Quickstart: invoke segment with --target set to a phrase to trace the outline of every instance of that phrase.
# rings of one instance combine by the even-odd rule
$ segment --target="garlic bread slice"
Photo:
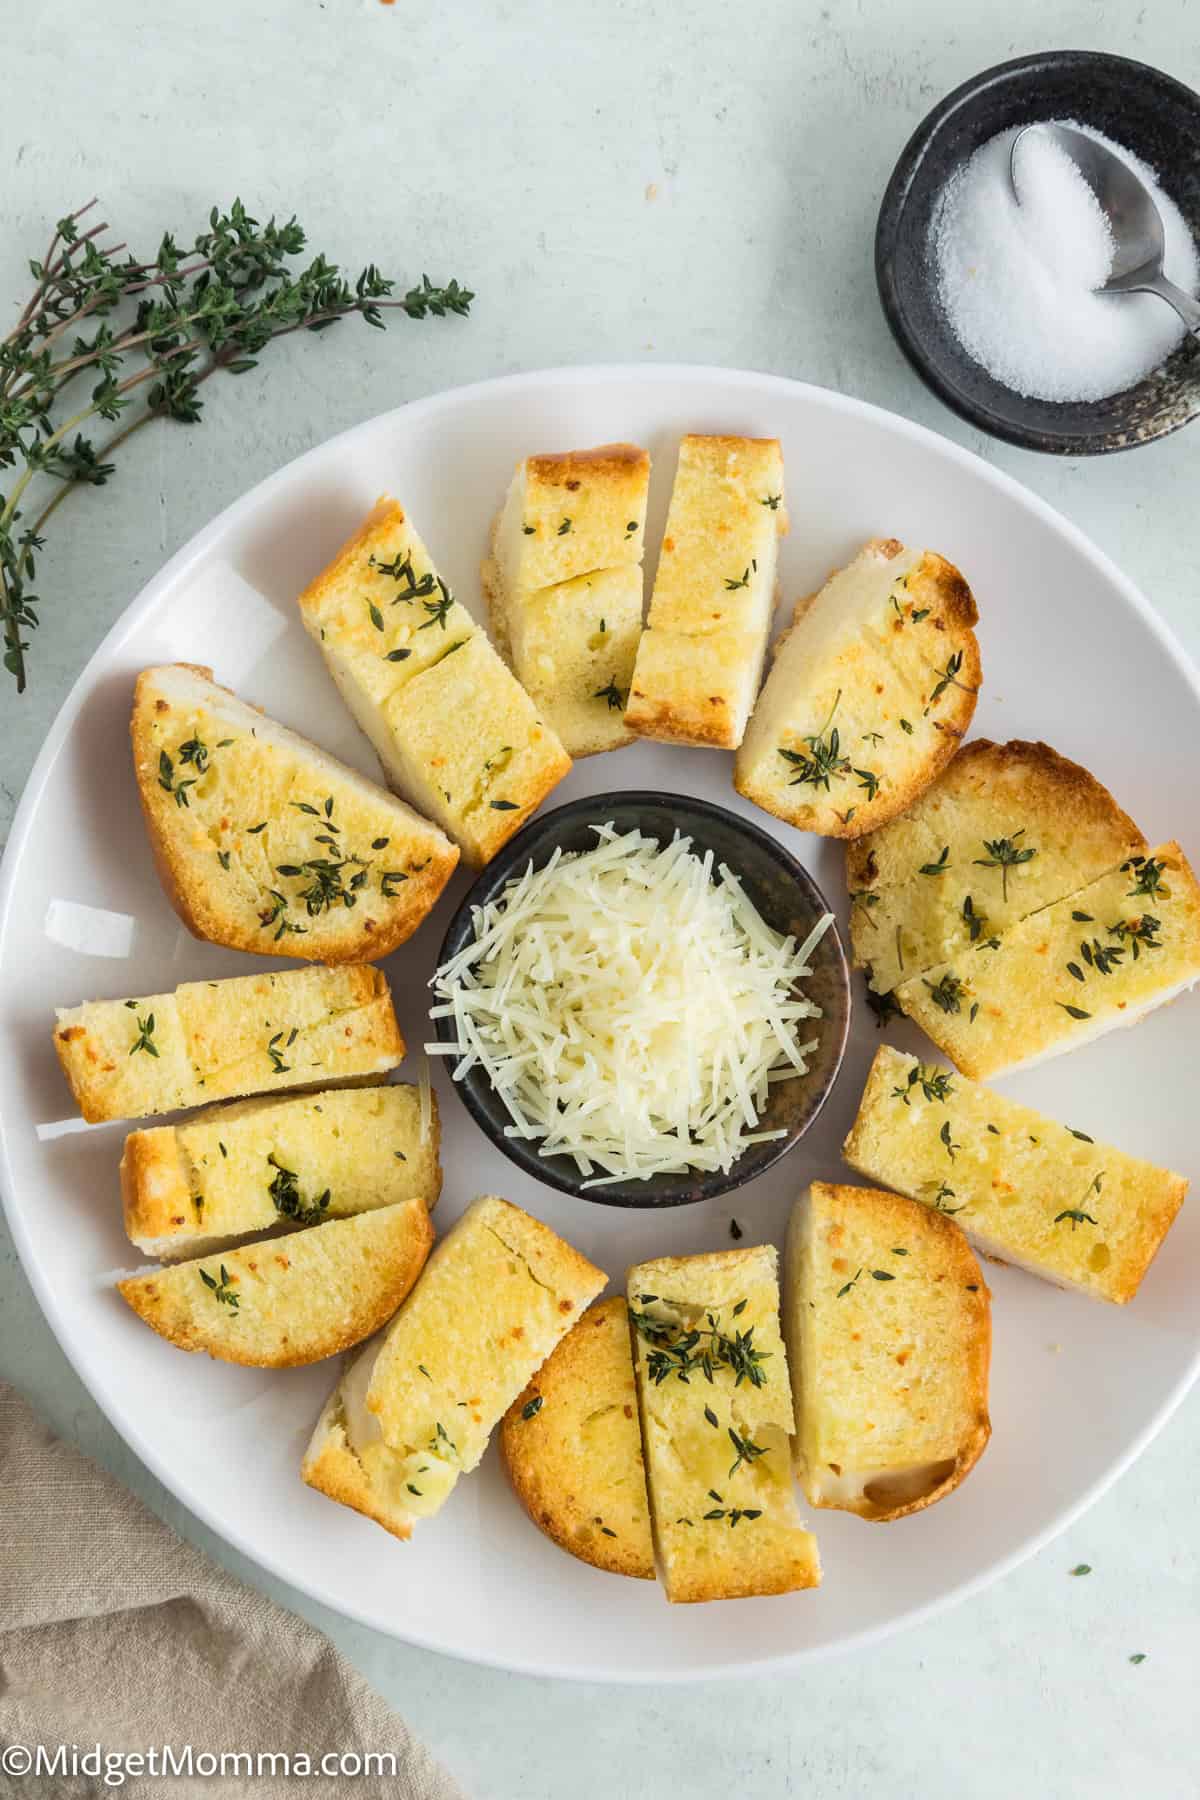
[[[233,1102],[209,1108],[181,1124],[134,1131],[126,1138],[121,1164],[125,1231],[143,1253],[165,1261],[194,1256],[276,1226],[299,1226],[347,1216],[417,1196],[432,1210],[441,1188],[438,1115],[434,1095],[429,1129],[423,1133],[419,1092],[413,1085],[391,1084]]]
[[[658,1259],[632,1268],[628,1277],[628,1297],[655,1546],[668,1601],[679,1603],[782,1593],[819,1585],[820,1568],[815,1539],[801,1526],[791,1479],[792,1396],[779,1316],[778,1257],[773,1245],[696,1256]]]
[[[335,557],[299,597],[301,615],[355,719],[375,747],[390,786],[435,821],[473,866],[482,866],[521,825],[572,765],[560,742],[470,614],[453,597],[401,506],[385,495]]]
[[[787,529],[782,451],[778,440],[694,435],[683,438],[644,635],[638,649],[625,716],[627,726],[638,735],[704,747],[735,748],[741,741],[758,689],[775,604],[778,539]]]
[[[896,987],[896,1001],[963,1073],[977,1080],[1029,1065],[1084,1044],[1116,1028],[1131,1025],[1200,981],[1200,888],[1178,844],[1171,841],[1144,855],[1138,854],[1084,888]]]
[[[173,992],[133,999],[91,1002],[57,1011],[54,1047],[83,1117],[89,1122],[151,1115],[235,1096],[377,1078],[402,1061],[405,1045],[398,1028],[386,977],[372,965],[338,965],[183,984]]]
[[[209,670],[179,664],[147,668],[137,679],[130,731],[139,793],[160,880],[179,917],[197,937],[236,949],[329,963],[377,960],[404,943],[431,910],[459,859],[457,850],[442,832],[392,795],[213,682]]]
[[[372,1518],[401,1539],[408,1537],[416,1520],[439,1511],[461,1475],[477,1467],[496,1424],[536,1370],[605,1283],[606,1277],[545,1225],[502,1199],[486,1196],[474,1202],[439,1243],[423,1277],[385,1335],[355,1358],[322,1413],[301,1468],[305,1482]]]
[[[500,1429],[500,1445],[512,1486],[533,1523],[564,1550],[593,1566],[621,1575],[654,1580],[655,1568],[626,1301],[614,1296],[595,1303],[570,1330],[506,1413]]]
[[[630,444],[611,444],[589,451],[526,458],[518,467],[493,529],[491,551],[480,571],[494,637],[509,664],[572,758],[622,747],[634,738],[622,719],[642,628],[643,590],[641,565],[650,462],[646,452]]]
[[[548,587],[517,595],[503,611],[496,562],[489,559],[482,572],[492,620],[503,618],[507,638],[506,659],[572,759],[620,748],[635,740],[624,722],[624,712],[642,628],[643,599],[641,566],[633,563],[599,570]],[[502,632],[494,626],[498,643]]]
[[[611,443],[588,450],[529,456],[518,465],[493,531],[492,547],[503,613],[521,597],[600,570],[641,564],[651,459],[644,449],[629,443]]]
[[[472,867],[483,867],[524,823],[571,766],[569,757],[523,687],[515,679],[481,631],[476,631],[389,701],[382,716],[391,743],[389,773],[415,803],[438,818]]]
[[[856,1118],[842,1150],[847,1163],[859,1173],[953,1218],[980,1252],[1064,1286],[1119,1305],[1131,1300],[1180,1208],[1189,1186],[1186,1178],[1129,1155],[948,1070],[931,1065],[884,1045],[876,1053]]]
[[[847,876],[851,900],[850,929],[855,965],[870,970],[870,985],[878,993],[984,943],[1027,916],[1080,889],[1146,847],[1139,829],[1092,774],[1044,744],[1016,741],[1000,745],[981,738],[964,746],[936,782],[897,818],[847,846]]]
[[[358,1345],[389,1319],[413,1286],[429,1252],[434,1232],[424,1201],[413,1199],[358,1215],[125,1279],[116,1284],[124,1300],[152,1329],[182,1350],[206,1352],[218,1360],[259,1367],[282,1368],[312,1363]]]
[[[853,839],[882,825],[908,807],[953,758],[973,716],[983,672],[974,627],[979,618],[974,598],[959,571],[941,556],[887,540],[873,540],[815,596],[798,604],[791,626],[775,645],[771,667],[735,760],[734,787],[748,799],[800,829]]]
[[[877,1523],[905,1516],[947,1496],[975,1466],[989,1439],[988,1390],[991,1334],[989,1292],[961,1229],[947,1216],[891,1193],[815,1182],[792,1209],[786,1248],[785,1322],[796,1400],[795,1471],[810,1505],[848,1510]]]

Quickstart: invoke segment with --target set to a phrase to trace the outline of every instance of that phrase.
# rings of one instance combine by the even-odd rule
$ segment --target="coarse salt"
[[[1111,271],[1114,247],[1106,216],[1074,161],[1047,135],[1029,131],[1017,149],[1018,202],[1009,173],[1011,148],[1018,131],[1011,128],[985,143],[947,182],[935,209],[930,248],[939,296],[952,329],[967,353],[1002,384],[1025,396],[1062,402],[1096,400],[1130,387],[1159,366],[1184,337],[1184,325],[1165,302],[1153,295],[1098,293]],[[1200,280],[1196,245],[1177,207],[1161,189],[1152,170],[1130,152],[1087,125],[1063,121],[1117,153],[1146,184],[1162,216],[1165,241],[1164,269],[1167,277],[1193,294]]]

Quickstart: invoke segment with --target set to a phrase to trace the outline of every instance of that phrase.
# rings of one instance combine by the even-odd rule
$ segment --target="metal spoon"
[[[1084,133],[1052,123],[1029,125],[1017,133],[1010,150],[1010,182],[1019,204],[1021,200],[1016,176],[1018,145],[1031,130],[1046,134],[1072,159],[1095,196],[1108,221],[1116,249],[1110,276],[1098,293],[1151,292],[1169,303],[1192,333],[1200,337],[1200,303],[1163,274],[1164,234],[1161,216],[1149,191],[1124,160]]]

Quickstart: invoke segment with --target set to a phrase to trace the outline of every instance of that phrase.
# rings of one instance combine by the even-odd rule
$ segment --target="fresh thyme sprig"
[[[647,1373],[656,1386],[673,1375],[687,1384],[692,1373],[698,1371],[712,1384],[716,1368],[728,1368],[733,1374],[735,1388],[745,1380],[755,1387],[763,1386],[767,1377],[762,1365],[771,1354],[757,1349],[753,1344],[754,1326],[743,1331],[736,1327],[731,1335],[721,1330],[716,1313],[706,1313],[706,1326],[687,1328],[675,1321],[631,1309],[630,1318],[639,1334],[652,1346],[646,1358]],[[737,1320],[746,1307],[745,1299],[733,1306],[732,1317]],[[658,1296],[641,1295],[642,1306],[651,1304]]]
[[[842,753],[839,731],[831,725],[843,695],[839,690],[823,726],[818,733],[805,736],[803,740],[809,747],[807,753],[779,746],[779,755],[796,770],[789,782],[789,786],[810,784],[830,792],[831,777],[852,772],[851,760]],[[879,778],[871,771],[854,768],[853,772],[867,791],[868,799],[873,799],[879,785]]]
[[[999,866],[1002,870],[1002,894],[1006,902],[1008,872],[1010,868],[1028,863],[1038,854],[1035,847],[1019,846],[1017,840],[1024,836],[1026,828],[1021,828],[1010,838],[1005,837],[994,840],[984,840],[983,846],[988,855],[982,859],[975,859],[975,866],[991,868]]]
[[[59,219],[44,257],[29,264],[35,287],[16,323],[0,343],[0,467],[20,471],[0,502],[0,623],[5,665],[21,693],[26,688],[29,635],[38,625],[39,596],[32,590],[44,526],[67,492],[79,485],[104,486],[114,472],[113,451],[156,416],[194,424],[201,418],[200,388],[213,374],[250,372],[271,341],[299,330],[322,331],[351,313],[382,329],[385,309],[399,308],[411,319],[467,313],[474,295],[455,280],[436,286],[426,276],[403,296],[393,296],[395,284],[370,263],[352,282],[321,253],[299,269],[290,265],[306,248],[305,232],[294,218],[260,224],[237,199],[226,213],[215,207],[188,251],[166,232],[152,258],[142,261],[107,240],[108,224],[85,224],[96,200]],[[21,524],[23,497],[36,476],[62,484],[28,525]],[[81,430],[95,417],[120,428],[98,445]],[[87,397],[61,406],[65,392],[82,378],[92,383]]]

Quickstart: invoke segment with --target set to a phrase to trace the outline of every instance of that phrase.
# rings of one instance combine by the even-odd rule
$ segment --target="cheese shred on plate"
[[[621,834],[610,824],[595,828],[599,842],[590,851],[555,854],[540,871],[530,866],[492,902],[473,911],[474,939],[435,973],[432,1017],[453,1019],[456,1041],[427,1045],[429,1052],[456,1057],[455,1080],[480,1066],[510,1114],[507,1136],[539,1141],[540,1154],[572,1156],[587,1186],[689,1170],[726,1171],[749,1145],[786,1135],[782,1130],[756,1130],[772,1082],[807,1071],[806,1057],[817,1047],[808,1025],[821,1011],[799,991],[811,952],[833,920],[825,913],[802,943],[768,927],[729,868],[691,850],[691,839],[677,835],[668,847],[636,831]]]

